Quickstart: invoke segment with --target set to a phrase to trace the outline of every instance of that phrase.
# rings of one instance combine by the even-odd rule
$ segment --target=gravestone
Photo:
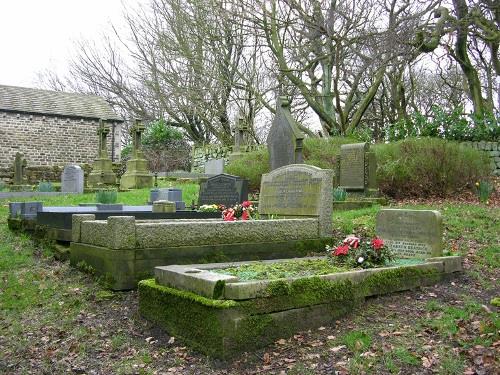
[[[275,215],[289,217],[318,217],[320,224],[320,233],[322,237],[332,236],[332,189],[333,171],[303,164],[293,164],[276,169],[269,173],[262,175],[258,209],[261,215]]]
[[[248,198],[248,180],[239,177],[226,174],[220,174],[209,178],[204,182],[201,183],[198,203],[199,206],[209,204],[220,204],[229,207],[247,200]]]
[[[120,189],[139,189],[153,186],[153,177],[148,170],[148,162],[145,158],[142,149],[142,133],[144,132],[145,128],[141,121],[137,119],[134,125],[129,131],[133,141],[133,147],[131,160],[127,161],[125,173],[122,176],[120,180]]]
[[[182,190],[173,188],[162,188],[160,189],[152,189],[150,192],[150,203],[152,204],[156,201],[162,200],[166,201],[175,202],[176,211],[185,210],[185,203],[182,199]]]
[[[383,239],[386,245],[398,258],[425,258],[442,256],[443,242],[442,244],[443,230],[442,217],[439,211],[427,210],[387,209],[382,209],[378,214],[376,220],[376,232],[379,237]]]
[[[14,182],[13,180],[14,185],[27,185],[26,170],[27,162],[25,158],[24,159],[24,154],[17,152],[15,156],[14,167]]]
[[[112,161],[108,158],[107,143],[107,136],[110,131],[110,127],[100,118],[97,133],[99,137],[98,148],[98,158],[94,162],[90,173],[88,177],[88,185],[91,187],[96,187],[104,185],[112,185],[116,184],[116,176],[112,169]]]
[[[225,162],[224,159],[210,159],[205,162],[204,171],[205,174],[222,174],[223,172]]]
[[[351,144],[341,145],[341,151],[338,158],[337,171],[337,185],[348,192],[361,193],[367,196],[373,196],[378,195],[378,191],[376,179],[376,161],[375,154],[369,150],[369,143]]]
[[[297,123],[292,117],[290,110],[290,103],[286,97],[280,97],[277,104],[276,114],[271,127],[267,140],[270,162],[270,166],[271,170],[287,165],[303,163],[302,150],[302,143],[304,136],[300,130]]]
[[[83,193],[84,189],[84,173],[81,167],[77,165],[70,165],[65,167],[61,176],[61,192],[76,193]]]

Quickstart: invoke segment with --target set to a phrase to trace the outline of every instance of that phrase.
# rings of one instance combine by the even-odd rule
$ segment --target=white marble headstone
[[[61,176],[61,192],[83,193],[84,189],[84,173],[81,167],[77,165],[70,165],[65,167],[63,172]]]

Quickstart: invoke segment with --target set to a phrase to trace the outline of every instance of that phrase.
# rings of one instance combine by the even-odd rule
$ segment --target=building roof
[[[123,119],[115,113],[110,105],[101,97],[94,95],[45,90],[12,86],[0,85],[0,111],[18,112],[25,113],[78,118],[101,119],[106,120],[123,121]]]

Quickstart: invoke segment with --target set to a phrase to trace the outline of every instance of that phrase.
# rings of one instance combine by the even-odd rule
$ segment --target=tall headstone
[[[126,171],[121,178],[120,183],[120,187],[123,189],[139,189],[153,186],[153,176],[148,169],[148,162],[145,158],[142,149],[142,134],[146,128],[138,118],[130,131],[133,143],[132,158],[127,162]]]
[[[26,170],[27,162],[25,158],[24,159],[24,154],[17,152],[15,156],[14,167],[14,182],[13,180],[14,185],[27,185]]]
[[[360,193],[366,196],[374,196],[378,195],[378,191],[376,179],[376,161],[375,154],[369,150],[369,143],[359,143],[355,144],[350,144],[342,145],[340,155],[338,158],[337,171],[337,185],[350,193]]]
[[[443,244],[443,230],[442,217],[439,211],[427,210],[387,209],[382,209],[378,214],[376,218],[376,235],[383,239],[387,247],[399,258],[425,258],[442,256]]]
[[[220,204],[229,207],[247,200],[248,198],[248,180],[239,177],[226,174],[221,174],[208,178],[206,181],[201,183],[198,203],[199,205],[214,204]]]
[[[81,167],[77,165],[70,165],[65,167],[61,176],[61,192],[66,193],[66,192],[71,193],[84,193],[84,173]]]
[[[207,174],[222,174],[224,169],[225,160],[221,158],[222,159],[211,159],[206,161],[205,164],[204,173]]]
[[[276,114],[271,127],[267,140],[267,144],[269,153],[271,170],[287,165],[294,164],[299,164],[303,163],[302,150],[302,143],[304,136],[297,123],[292,117],[290,109],[290,103],[288,99],[284,97],[280,97],[277,105]]]
[[[116,176],[112,169],[112,161],[108,158],[107,143],[107,137],[110,131],[109,125],[105,124],[103,120],[100,119],[97,134],[99,138],[98,147],[98,158],[94,161],[93,166],[88,178],[88,185],[91,187],[96,187],[104,185],[112,185],[116,184]]]
[[[320,233],[322,237],[328,237],[332,235],[332,214],[333,210],[332,197],[332,191],[333,171],[303,164],[294,164],[278,168],[267,174],[262,175],[258,209],[261,215],[275,215],[289,217],[316,217],[319,219]]]

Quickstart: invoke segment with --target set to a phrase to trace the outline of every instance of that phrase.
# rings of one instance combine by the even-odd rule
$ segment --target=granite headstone
[[[321,236],[326,237],[332,235],[332,187],[333,171],[303,164],[293,164],[276,169],[269,173],[262,175],[258,209],[260,214],[265,215],[272,215],[298,217],[304,216],[319,217]]]
[[[303,133],[301,132],[297,123],[292,117],[290,110],[290,103],[285,97],[281,97],[277,104],[276,114],[269,132],[267,139],[267,144],[269,153],[270,165],[271,170],[287,165],[294,164],[299,164],[303,162],[302,151],[302,141],[304,137]]]
[[[61,192],[76,193],[83,193],[84,189],[84,173],[81,167],[77,165],[70,165],[65,167],[61,176]]]
[[[248,198],[248,180],[239,177],[226,174],[221,174],[208,178],[205,182],[201,182],[198,205],[213,204],[220,204],[229,207],[247,200]]]
[[[376,232],[379,237],[383,239],[387,247],[399,258],[425,258],[442,256],[443,244],[442,240],[443,234],[443,230],[442,217],[439,211],[429,210],[387,209],[382,209],[378,214],[376,218]]]

